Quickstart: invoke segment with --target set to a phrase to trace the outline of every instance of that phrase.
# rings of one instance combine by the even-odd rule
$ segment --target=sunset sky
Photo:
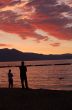
[[[0,0],[0,48],[14,48],[24,52],[31,52],[45,54],[57,54],[72,53],[72,0]]]

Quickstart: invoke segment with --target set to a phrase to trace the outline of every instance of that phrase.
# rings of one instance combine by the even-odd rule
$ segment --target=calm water
[[[50,89],[65,90],[72,90],[72,65],[53,65],[51,66],[37,66],[27,67],[27,74],[29,86],[31,88],[39,88]],[[21,87],[20,83],[19,74],[19,68],[13,67],[9,68],[0,68],[0,85],[1,89],[3,87],[8,87],[8,79],[7,74],[9,69],[11,69],[14,76],[14,85],[15,89],[17,87]],[[36,64],[49,64],[64,63],[71,63],[72,61],[72,60],[49,60],[45,61],[26,61],[25,63],[26,65],[30,64],[34,65],[34,64],[38,65]],[[10,65],[20,65],[20,62],[0,62],[0,66],[5,65],[5,66]]]

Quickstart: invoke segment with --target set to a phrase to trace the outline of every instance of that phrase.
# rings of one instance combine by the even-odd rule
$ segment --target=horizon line
[[[47,54],[34,52],[30,51],[31,52],[27,51],[29,52],[25,52],[15,48],[0,48],[0,50],[6,49],[11,50],[16,50],[23,53],[31,53],[35,54],[48,55],[61,55],[68,54],[72,54],[72,53],[67,53],[57,54],[59,53],[54,54],[50,53],[52,54]]]

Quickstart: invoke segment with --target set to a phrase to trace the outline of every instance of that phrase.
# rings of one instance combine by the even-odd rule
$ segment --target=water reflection
[[[70,90],[68,89],[72,90],[72,86],[68,86],[68,85],[72,85],[72,65],[62,65],[58,66],[56,65],[54,66],[41,66],[43,67],[39,66],[35,67],[36,66],[30,67],[28,67],[28,71],[27,73],[29,85],[30,88],[38,88],[53,89],[59,89]],[[11,69],[13,73],[14,77],[14,87],[21,87],[20,82],[19,72],[19,68],[15,68],[14,67],[10,68],[0,68],[0,87],[8,87],[8,81],[7,74],[9,69]],[[72,62],[72,60],[66,60],[62,61],[64,60],[60,61],[61,60],[57,61],[59,60],[54,61],[50,60],[52,61],[33,61],[25,62],[26,66],[28,64],[50,64],[54,63],[52,64],[57,63]],[[20,62],[3,62],[1,63],[0,64],[1,65],[20,65]]]

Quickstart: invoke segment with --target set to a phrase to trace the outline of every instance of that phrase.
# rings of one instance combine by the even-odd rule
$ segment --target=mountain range
[[[25,61],[38,60],[54,60],[67,59],[72,59],[72,54],[67,53],[69,54],[64,54],[56,55],[58,54],[54,55],[51,54],[49,55],[40,54],[36,53],[24,52],[18,51],[20,50],[13,49],[3,48],[5,49],[0,49],[0,61]]]

